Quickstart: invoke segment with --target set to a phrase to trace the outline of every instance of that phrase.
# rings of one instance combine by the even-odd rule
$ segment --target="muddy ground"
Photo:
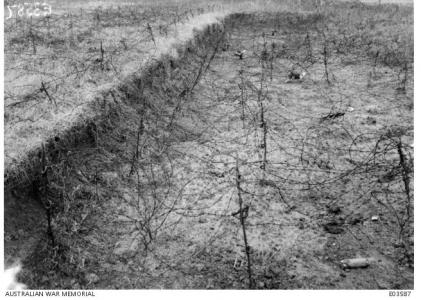
[[[43,219],[42,209],[32,203],[22,211],[39,210],[38,219],[26,223],[34,228],[16,230],[22,225],[9,222],[20,208],[10,202],[6,209],[6,251],[11,261],[21,256],[18,251],[24,244],[32,247],[26,254],[20,279],[32,288],[169,289],[232,289],[249,288],[243,232],[238,215],[238,192],[248,210],[245,224],[250,254],[253,289],[413,289],[413,232],[411,215],[408,228],[398,236],[407,201],[398,148],[400,144],[405,159],[410,163],[412,156],[413,91],[411,86],[403,93],[396,89],[395,75],[389,67],[377,65],[374,76],[369,75],[374,68],[358,56],[332,54],[329,60],[327,81],[319,44],[315,40],[312,51],[315,61],[310,62],[306,48],[298,46],[307,34],[298,26],[277,21],[279,16],[239,15],[225,21],[226,36],[212,58],[212,47],[186,50],[198,53],[195,59],[189,56],[189,63],[162,74],[168,87],[158,86],[144,92],[145,106],[138,105],[134,111],[144,108],[144,118],[133,119],[133,112],[121,112],[113,129],[96,143],[73,149],[67,158],[66,193],[69,197],[53,225],[57,237],[54,249],[43,227],[34,225]],[[356,257],[371,258],[367,268],[343,269],[340,260]],[[193,76],[194,89],[184,94],[180,79],[200,70],[205,71],[201,77]],[[291,68],[307,74],[300,80],[287,80]],[[206,52],[209,65],[197,59]],[[39,238],[28,244],[28,234]],[[245,50],[242,60],[234,53]],[[237,165],[241,176],[238,183]]]

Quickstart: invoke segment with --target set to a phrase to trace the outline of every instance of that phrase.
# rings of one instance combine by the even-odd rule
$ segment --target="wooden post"
[[[236,164],[236,183],[238,199],[239,206],[239,210],[238,212],[242,228],[245,251],[248,265],[247,265],[249,284],[249,288],[252,289],[254,285],[253,284],[251,265],[250,252],[250,248],[248,244],[246,230],[245,219],[246,219],[248,215],[248,211],[249,207],[247,206],[243,207],[243,203],[241,191],[241,175],[239,169],[239,160],[238,155],[237,153]],[[234,213],[233,216],[234,216],[238,213]]]

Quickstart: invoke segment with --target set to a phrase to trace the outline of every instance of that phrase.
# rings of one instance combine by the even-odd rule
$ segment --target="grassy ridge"
[[[6,174],[19,173],[26,169],[19,164],[28,163],[27,159],[40,149],[42,143],[77,125],[92,118],[96,112],[89,109],[89,104],[102,94],[124,82],[129,76],[139,76],[148,64],[159,58],[161,54],[174,53],[174,45],[182,44],[192,37],[193,32],[233,11],[248,9],[284,9],[295,4],[292,0],[276,1],[228,1],[222,0],[211,4],[204,1],[131,1],[115,3],[111,1],[79,1],[75,2],[59,1],[50,2],[54,13],[50,16],[37,18],[15,17],[5,21],[5,164]]]
[[[38,148],[43,141],[85,120],[92,118],[96,114],[87,106],[98,96],[119,85],[130,77],[140,73],[152,62],[164,54],[171,54],[176,44],[182,43],[190,39],[195,29],[199,30],[207,24],[215,22],[223,14],[215,12],[205,13],[205,9],[186,9],[181,16],[178,9],[169,7],[162,13],[156,16],[158,7],[149,10],[142,7],[132,7],[84,10],[76,15],[70,12],[36,20],[17,19],[6,23],[5,92],[5,162],[6,170],[11,170],[30,152]]]

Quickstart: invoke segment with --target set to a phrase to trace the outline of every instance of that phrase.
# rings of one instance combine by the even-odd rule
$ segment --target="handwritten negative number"
[[[33,3],[27,3],[9,6],[8,4],[7,8],[9,12],[9,16],[5,20],[12,18],[14,14],[14,10],[16,13],[19,17],[23,17],[25,15],[25,11],[28,18],[33,16],[35,17],[51,15],[52,11],[51,5],[50,5],[46,3],[35,2]]]

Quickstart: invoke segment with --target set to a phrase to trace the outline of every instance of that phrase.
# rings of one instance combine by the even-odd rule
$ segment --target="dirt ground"
[[[191,94],[187,95],[181,103],[168,103],[168,107],[180,107],[170,129],[162,132],[163,125],[153,119],[145,120],[145,132],[141,139],[139,167],[132,172],[131,161],[119,157],[120,152],[131,145],[123,141],[114,152],[102,153],[107,161],[95,162],[95,151],[86,146],[77,157],[82,175],[72,179],[71,185],[79,186],[75,194],[100,190],[98,199],[87,198],[79,203],[82,215],[70,230],[78,235],[71,252],[75,256],[62,258],[58,250],[48,249],[44,240],[40,241],[36,251],[25,260],[21,280],[31,287],[55,288],[144,289],[236,289],[249,287],[243,233],[238,216],[238,195],[236,165],[239,165],[241,193],[245,205],[249,207],[245,222],[251,260],[251,269],[256,289],[413,289],[413,240],[404,244],[400,242],[396,214],[402,210],[405,202],[404,185],[399,173],[393,172],[399,164],[398,154],[388,141],[393,132],[413,127],[413,93],[411,84],[405,93],[397,93],[393,70],[383,66],[377,67],[375,76],[368,78],[373,67],[353,56],[331,56],[329,64],[330,85],[326,81],[323,64],[318,62],[305,66],[306,74],[302,80],[288,80],[288,70],[294,68],[294,49],[292,39],[299,29],[272,27],[270,22],[261,19],[260,25],[247,23],[247,16],[227,24],[229,31],[228,45],[219,51]],[[369,258],[371,263],[367,268],[343,269],[340,260],[357,257]],[[412,158],[412,133],[399,135],[406,158]],[[289,55],[279,55],[270,62],[262,56],[265,43],[268,48],[283,49]],[[42,261],[46,257],[57,256],[57,264],[70,264],[74,269],[67,270]],[[100,164],[107,167],[98,173],[95,186],[87,173]],[[156,146],[166,137],[165,155],[155,155],[161,151]],[[265,134],[260,121],[261,106],[265,116]],[[262,167],[264,157],[263,134],[266,138],[266,164]],[[246,49],[243,59],[233,54]],[[92,184],[84,184],[82,178]]]

